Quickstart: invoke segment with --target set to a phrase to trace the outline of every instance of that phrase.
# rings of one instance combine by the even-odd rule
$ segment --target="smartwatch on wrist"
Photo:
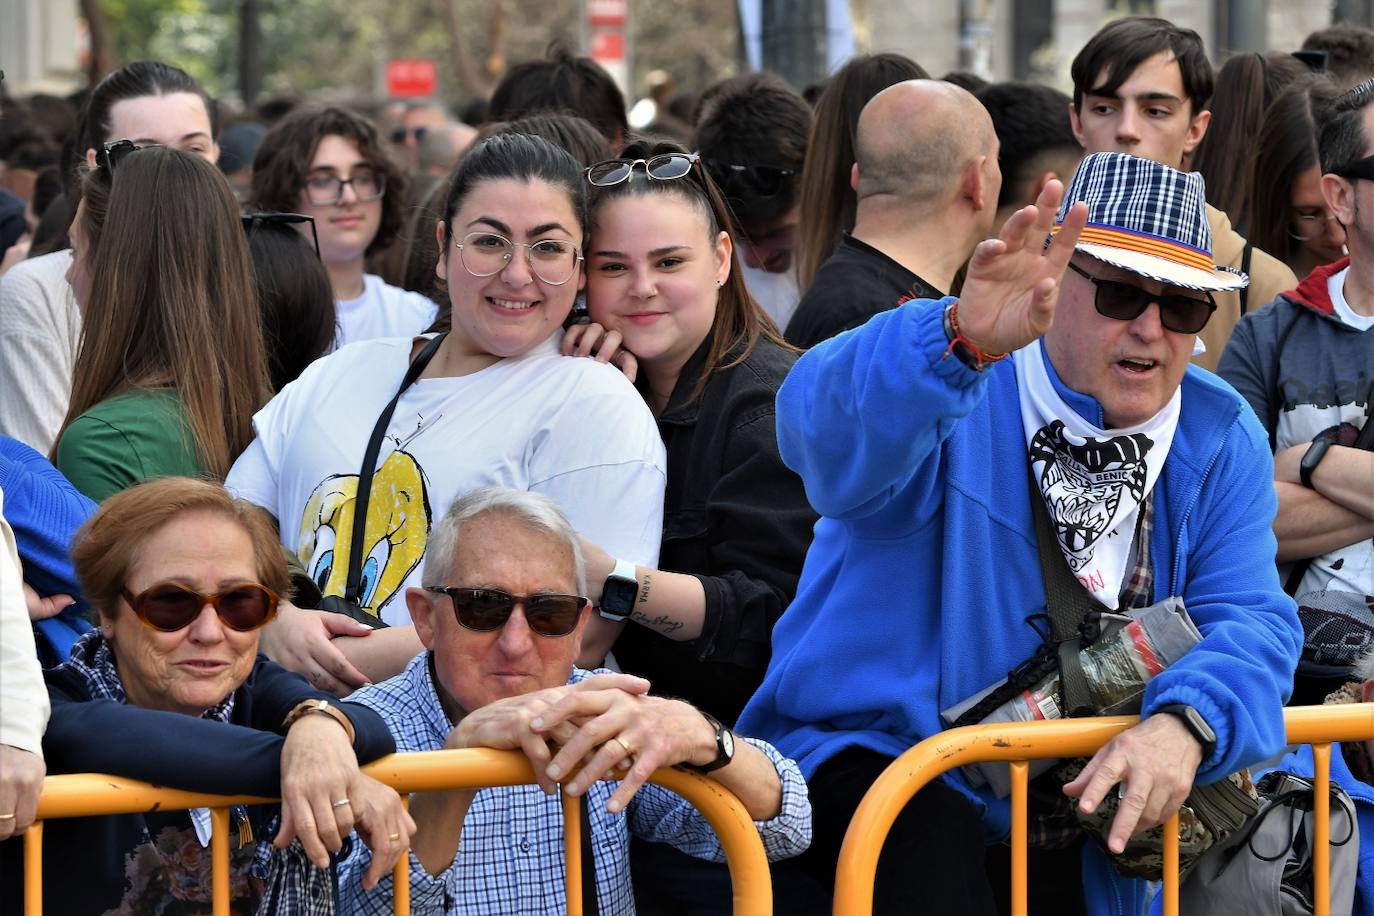
[[[701,774],[708,774],[727,765],[732,761],[735,748],[734,736],[731,730],[727,728],[717,719],[708,713],[698,710],[701,714],[714,729],[717,752],[715,759],[704,765],[698,765],[685,762],[678,765],[682,769]]]
[[[1216,746],[1217,741],[1215,733],[1202,716],[1195,708],[1182,704],[1169,704],[1158,708],[1155,713],[1164,713],[1176,716],[1181,720],[1192,736],[1202,746],[1202,761],[1209,759]]]
[[[1323,437],[1312,442],[1300,461],[1299,471],[1301,484],[1308,489],[1314,489],[1312,481],[1312,475],[1324,457],[1332,443],[1330,439]]]
[[[625,560],[617,559],[613,568],[603,585],[598,612],[605,619],[618,622],[626,620],[632,611],[639,587],[635,564]]]

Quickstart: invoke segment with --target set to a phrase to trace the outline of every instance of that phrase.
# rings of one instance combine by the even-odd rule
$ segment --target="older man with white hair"
[[[810,843],[810,807],[798,768],[763,741],[735,737],[729,729],[683,701],[647,696],[648,682],[628,675],[574,668],[590,608],[580,539],[553,502],[540,494],[489,486],[459,498],[435,527],[425,559],[422,588],[407,589],[407,603],[425,650],[391,680],[362,689],[349,698],[382,714],[402,751],[482,747],[524,750],[534,767],[538,785],[426,793],[413,796],[410,810],[417,826],[410,859],[412,913],[564,912],[565,902],[561,807],[555,786],[580,763],[583,769],[562,785],[565,793],[585,796],[597,910],[602,913],[634,912],[629,869],[629,832],[703,858],[723,860],[720,844],[702,816],[680,797],[644,782],[659,767],[675,766],[709,774],[738,797],[755,819],[770,860],[795,855]],[[339,869],[342,911],[356,914],[391,913],[391,879],[370,893],[361,886],[370,853],[358,843]]]

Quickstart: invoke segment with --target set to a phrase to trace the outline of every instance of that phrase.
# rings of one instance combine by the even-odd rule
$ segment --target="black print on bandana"
[[[1147,471],[1146,456],[1155,443],[1142,433],[1105,439],[1088,438],[1081,447],[1066,440],[1063,421],[1055,420],[1035,433],[1029,447],[1031,466],[1041,462],[1039,486],[1056,529],[1056,533],[1070,568],[1077,574],[1092,558],[1094,545],[1107,531],[1125,492],[1137,503],[1143,498]]]

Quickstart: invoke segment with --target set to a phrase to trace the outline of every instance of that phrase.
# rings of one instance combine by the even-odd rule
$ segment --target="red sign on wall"
[[[405,98],[428,97],[435,95],[437,87],[437,67],[431,59],[393,59],[388,61],[386,68],[386,78],[388,95],[392,98]]]

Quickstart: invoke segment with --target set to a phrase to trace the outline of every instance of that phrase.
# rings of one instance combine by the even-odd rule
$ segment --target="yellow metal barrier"
[[[39,801],[36,821],[25,834],[25,916],[42,916],[42,844],[44,820],[68,817],[133,813],[208,806],[212,809],[213,914],[229,916],[228,808],[233,805],[269,802],[274,800],[247,796],[230,797],[162,788],[138,781],[96,774],[47,776]],[[740,916],[768,916],[772,909],[772,891],[765,851],[751,817],[738,799],[711,778],[669,769],[656,770],[650,781],[680,795],[699,810],[717,834],[726,856],[733,886],[734,912]],[[403,794],[457,788],[480,788],[532,784],[535,780],[528,760],[520,752],[472,749],[419,752],[390,755],[363,768],[365,772]],[[577,799],[563,796],[568,916],[582,916],[580,811]],[[403,857],[394,872],[394,913],[409,913],[408,859]]]
[[[916,792],[944,772],[978,761],[1007,761],[1011,768],[1012,783],[1011,883],[1013,916],[1026,916],[1026,808],[1029,759],[1088,756],[1138,720],[1133,717],[1099,718],[981,725],[949,730],[927,739],[894,760],[865,795],[848,828],[838,861],[834,911],[837,916],[868,916],[872,913],[874,884],[880,851],[897,816]],[[1332,742],[1374,739],[1374,703],[1296,708],[1284,711],[1288,743],[1313,745],[1315,769],[1314,844],[1314,895],[1316,916],[1329,916],[1329,769]],[[1164,872],[1164,915],[1178,916],[1178,870],[1177,817],[1165,825]]]

